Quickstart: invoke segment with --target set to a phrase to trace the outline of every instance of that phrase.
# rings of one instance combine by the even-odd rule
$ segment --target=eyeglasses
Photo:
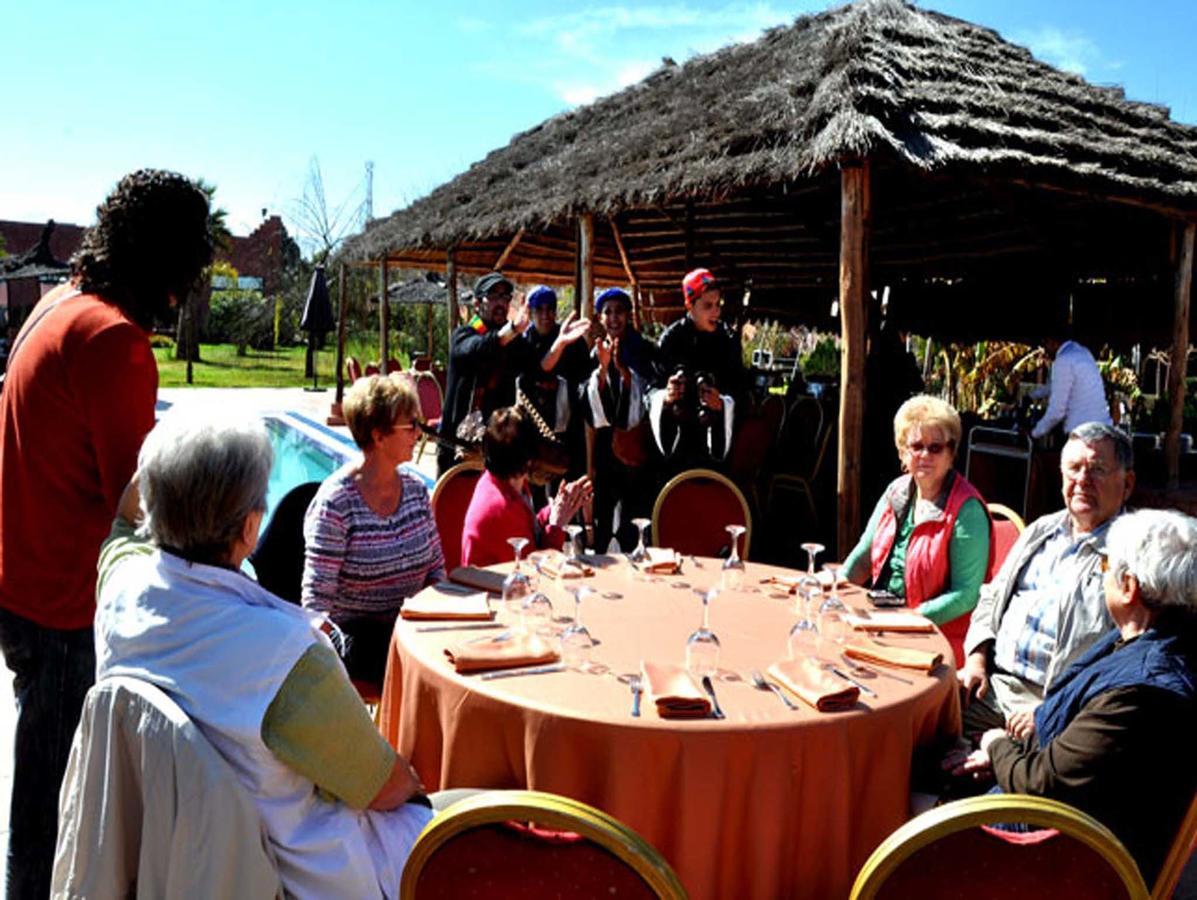
[[[484,295],[484,299],[492,301],[497,300],[503,300],[510,301],[513,296],[513,292],[509,290],[496,289],[498,290],[492,290]]]
[[[950,442],[945,443],[937,442],[925,443],[918,441],[907,444],[907,449],[912,455],[921,453],[925,451],[929,455],[934,456],[938,455],[951,446]]]
[[[1102,480],[1111,475],[1114,470],[1100,463],[1091,464],[1079,463],[1074,463],[1062,467],[1062,472],[1064,476],[1073,481],[1081,479],[1086,473],[1095,480]]]
[[[403,430],[415,432],[420,429],[419,423],[412,422],[413,423],[401,424],[393,424],[390,431],[399,431]]]

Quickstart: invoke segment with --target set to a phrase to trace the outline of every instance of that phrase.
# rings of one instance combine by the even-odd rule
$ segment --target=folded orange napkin
[[[441,590],[437,585],[433,585],[405,601],[401,611],[402,618],[412,620],[491,620],[495,613],[490,609],[487,594],[483,592],[464,594],[450,590]]]
[[[542,574],[557,579],[579,578],[594,575],[594,570],[591,566],[581,562],[576,563],[568,562],[564,554],[558,551],[544,553],[539,564],[539,570]]]
[[[490,638],[459,644],[446,648],[444,652],[459,673],[466,673],[520,667],[555,662],[560,658],[558,652],[543,639],[536,635],[516,635],[504,640]]]
[[[490,571],[472,566],[458,566],[449,573],[449,581],[479,590],[501,595],[503,582],[505,576],[503,572]]]
[[[921,649],[900,647],[888,644],[883,644],[871,639],[866,635],[857,635],[845,648],[845,654],[849,657],[874,663],[920,670],[928,673],[935,669],[943,660],[943,654]]]
[[[654,574],[674,574],[680,570],[682,559],[672,548],[646,547],[647,559],[643,564],[643,568],[648,572]]]
[[[924,616],[908,611],[871,611],[867,616],[848,614],[845,618],[853,628],[868,631],[921,632],[931,632],[935,630],[934,624]]]
[[[642,665],[643,678],[649,697],[654,701],[660,718],[702,718],[710,715],[711,709],[710,700],[692,674],[682,666],[670,664],[657,664],[644,661]]]
[[[824,669],[821,663],[808,658],[782,660],[770,666],[768,672],[803,701],[821,711],[838,711],[853,708],[857,703],[860,691],[856,686],[847,683]]]

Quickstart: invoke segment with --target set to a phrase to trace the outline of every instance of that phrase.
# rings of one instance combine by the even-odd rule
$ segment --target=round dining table
[[[858,870],[879,843],[907,819],[914,752],[960,734],[960,707],[955,673],[947,663],[930,672],[877,665],[852,670],[838,654],[833,661],[872,691],[845,712],[819,712],[790,695],[798,709],[790,710],[775,693],[754,687],[750,674],[788,656],[788,634],[797,617],[794,597],[773,579],[799,573],[749,562],[738,587],[721,590],[710,605],[710,626],[722,645],[714,685],[725,719],[663,720],[647,695],[636,718],[627,676],[640,671],[641,663],[684,664],[687,638],[702,622],[702,601],[695,591],[721,585],[720,560],[686,557],[679,574],[649,575],[602,556],[584,582],[595,590],[582,604],[582,620],[596,641],[587,666],[554,673],[483,680],[476,674],[457,674],[445,649],[496,631],[430,630],[440,623],[397,620],[379,710],[379,726],[390,743],[413,764],[429,790],[453,788],[527,788],[565,795],[598,807],[632,827],[664,855],[693,898],[846,898]],[[938,633],[886,634],[887,643],[951,654],[947,641]],[[573,614],[573,601],[563,588],[578,581],[542,578],[541,589],[551,598],[557,618]],[[841,585],[839,594],[850,610],[868,607],[863,590]],[[512,619],[500,608],[498,622]]]

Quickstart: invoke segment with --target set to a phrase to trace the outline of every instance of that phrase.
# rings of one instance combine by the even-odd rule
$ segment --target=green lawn
[[[312,384],[310,378],[304,379],[305,346],[282,348],[274,351],[260,351],[248,350],[244,356],[237,356],[235,344],[200,344],[201,360],[193,364],[193,387],[299,387]],[[154,349],[158,363],[160,387],[186,387],[186,361],[174,359],[174,347]],[[318,354],[319,382],[330,387],[334,382],[335,346],[331,346]]]

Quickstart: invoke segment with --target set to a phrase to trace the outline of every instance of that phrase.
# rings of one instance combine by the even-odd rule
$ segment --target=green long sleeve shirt
[[[988,516],[982,504],[973,497],[963,503],[957,516],[949,546],[949,583],[945,592],[924,602],[915,610],[939,626],[968,613],[976,606],[988,566],[990,545]],[[844,563],[845,577],[858,582],[869,580],[871,546],[887,502],[885,493],[874,508],[864,532]],[[912,502],[906,515],[899,524],[889,559],[889,580],[882,587],[899,596],[905,597],[905,560],[908,543],[914,529],[916,504]]]

